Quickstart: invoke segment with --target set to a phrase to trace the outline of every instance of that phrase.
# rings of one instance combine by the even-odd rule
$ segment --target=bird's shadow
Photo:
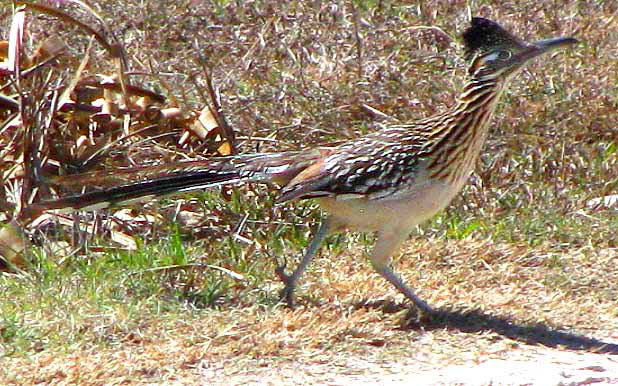
[[[618,344],[604,342],[598,339],[584,336],[573,333],[556,330],[542,323],[526,324],[521,324],[508,317],[489,315],[477,309],[456,310],[450,309],[440,309],[431,314],[420,315],[416,309],[410,309],[399,326],[403,330],[421,330],[428,331],[440,329],[456,330],[467,333],[492,332],[519,342],[534,345],[542,345],[554,348],[560,347],[566,349],[598,353],[618,355]],[[406,306],[389,301],[358,302],[354,307],[379,309],[386,313],[399,312],[405,310]]]

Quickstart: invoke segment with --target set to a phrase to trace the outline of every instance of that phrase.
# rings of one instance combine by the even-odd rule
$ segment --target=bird
[[[392,267],[392,257],[417,225],[427,220],[446,207],[462,188],[473,171],[489,131],[489,125],[501,95],[510,81],[531,60],[545,53],[576,44],[578,40],[572,37],[561,37],[529,43],[509,32],[496,22],[482,17],[472,17],[468,28],[463,33],[464,57],[467,64],[466,81],[454,104],[444,112],[411,122],[388,125],[370,134],[335,145],[315,147],[297,151],[245,154],[158,165],[73,175],[63,180],[76,186],[96,186],[97,190],[32,204],[36,210],[92,210],[152,199],[166,195],[218,186],[248,183],[265,183],[279,186],[277,204],[302,199],[315,199],[325,214],[297,267],[289,275],[282,264],[274,270],[285,285],[279,296],[290,308],[294,306],[294,293],[299,280],[326,238],[338,232],[349,231],[375,232],[376,242],[369,259],[375,271],[404,295],[422,315],[437,312],[414,291]]]

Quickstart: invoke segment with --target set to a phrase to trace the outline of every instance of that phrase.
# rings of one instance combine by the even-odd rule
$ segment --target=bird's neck
[[[442,123],[435,126],[439,128],[432,133],[433,141],[432,157],[429,166],[433,177],[446,179],[459,182],[465,181],[473,169],[476,160],[485,141],[488,130],[488,124],[494,112],[505,85],[505,80],[471,78],[465,85],[463,90],[457,99],[457,103],[447,112],[440,117]]]

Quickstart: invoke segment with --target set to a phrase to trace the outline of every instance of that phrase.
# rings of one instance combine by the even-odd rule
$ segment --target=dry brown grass
[[[616,252],[611,250],[583,251],[578,249],[560,255],[567,260],[563,268],[547,269],[536,258],[549,251],[527,249],[488,242],[442,242],[438,240],[419,240],[410,243],[404,252],[407,258],[401,262],[402,272],[421,288],[422,295],[434,305],[461,308],[460,312],[442,321],[421,325],[406,322],[406,310],[400,295],[349,256],[338,261],[322,259],[308,277],[301,291],[322,299],[294,310],[256,306],[238,307],[189,315],[170,324],[154,318],[143,319],[136,329],[116,339],[113,347],[83,346],[61,355],[45,350],[26,358],[16,358],[4,362],[8,378],[18,383],[55,382],[89,384],[135,382],[170,382],[175,380],[224,384],[230,379],[259,381],[255,374],[261,374],[263,381],[290,383],[307,381],[324,382],[355,374],[369,376],[373,371],[413,374],[418,371],[460,364],[471,365],[494,359],[504,360],[537,355],[552,356],[551,352],[539,346],[553,346],[593,352],[601,350],[600,341],[617,341],[618,318],[610,282],[618,273],[614,263]],[[586,272],[572,272],[573,277],[553,285],[546,284],[551,275],[562,275],[576,267],[585,266],[595,260],[595,267]],[[484,263],[479,264],[479,250],[484,250]],[[484,309],[475,311],[465,310],[479,305]],[[605,284],[598,286],[590,280],[598,280]],[[442,282],[448,277],[454,282]],[[408,369],[398,368],[405,363]]]
[[[232,211],[220,200],[206,208],[203,223],[179,227],[187,248],[188,261],[218,265],[245,274],[246,282],[231,281],[214,307],[185,306],[162,311],[153,306],[137,307],[143,296],[160,297],[184,304],[172,296],[173,290],[205,284],[211,272],[169,278],[161,273],[160,292],[141,292],[130,285],[121,301],[98,305],[89,292],[106,293],[106,286],[126,287],[130,279],[97,278],[98,287],[74,284],[89,279],[73,272],[59,278],[49,294],[35,288],[39,282],[3,276],[0,289],[17,300],[3,302],[2,312],[14,312],[22,329],[33,334],[31,346],[9,340],[6,318],[0,326],[1,342],[14,355],[3,358],[2,383],[28,384],[235,383],[250,382],[343,384],[347,376],[398,373],[521,356],[548,355],[567,348],[576,352],[618,351],[618,268],[616,206],[588,206],[589,200],[614,194],[618,185],[618,74],[617,69],[618,9],[613,2],[571,1],[472,1],[469,13],[496,19],[526,40],[573,34],[583,41],[577,48],[535,62],[512,84],[499,111],[477,173],[455,203],[407,244],[397,268],[429,303],[446,309],[443,319],[419,322],[408,314],[401,296],[376,275],[365,262],[362,239],[336,240],[304,277],[298,292],[301,307],[293,311],[272,304],[280,284],[274,280],[271,256],[297,254],[317,214],[305,219],[311,205],[270,209],[269,198],[252,190],[243,204],[232,200]],[[203,107],[203,98],[192,77],[203,86],[202,72],[196,62],[195,40],[214,68],[215,83],[220,87],[226,113],[241,139],[241,152],[289,149],[355,137],[375,127],[375,119],[360,106],[365,103],[403,121],[425,116],[452,104],[464,70],[456,42],[469,17],[465,2],[433,1],[420,6],[387,1],[363,2],[358,15],[372,26],[361,24],[362,60],[358,60],[352,4],[304,2],[235,2],[150,1],[119,5],[111,1],[98,5],[126,46],[132,69],[153,74],[133,77],[135,82],[178,98],[180,106]],[[62,59],[61,65],[74,70],[88,42],[73,26],[60,33],[61,25],[47,16],[28,25],[34,38],[58,32],[70,43],[71,55]],[[151,243],[169,233],[176,201],[148,205],[147,211],[162,215],[154,224],[122,223],[122,230]],[[173,142],[130,148],[144,160],[179,156]],[[81,262],[102,258],[100,253],[70,258],[49,254],[65,269],[81,272]],[[241,220],[244,209],[252,214],[241,235],[254,244],[229,244],[228,234]],[[125,147],[118,147],[97,166],[102,169],[126,165]],[[87,71],[110,72],[110,63],[96,46],[98,60]],[[47,228],[32,231],[36,241],[63,238]],[[25,307],[37,296],[41,297],[40,313]],[[173,149],[175,156],[151,152],[159,146]],[[114,245],[103,232],[100,245]],[[5,37],[8,24],[1,24],[0,33]],[[278,226],[273,220],[299,227]]]

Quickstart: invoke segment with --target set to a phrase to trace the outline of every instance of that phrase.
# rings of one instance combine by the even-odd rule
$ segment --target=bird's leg
[[[391,257],[408,235],[407,231],[399,232],[388,232],[380,231],[372,254],[370,258],[372,265],[377,272],[402,293],[416,306],[418,310],[427,315],[436,313],[426,302],[421,299],[408,287],[400,276],[390,267]]]
[[[275,272],[280,279],[285,285],[284,289],[280,293],[281,300],[285,300],[289,308],[293,308],[294,304],[293,299],[293,293],[298,280],[316,254],[323,240],[331,233],[332,227],[330,218],[326,218],[319,227],[314,237],[306,251],[301,261],[291,275],[285,274],[285,262],[283,265],[279,265],[275,270]]]

